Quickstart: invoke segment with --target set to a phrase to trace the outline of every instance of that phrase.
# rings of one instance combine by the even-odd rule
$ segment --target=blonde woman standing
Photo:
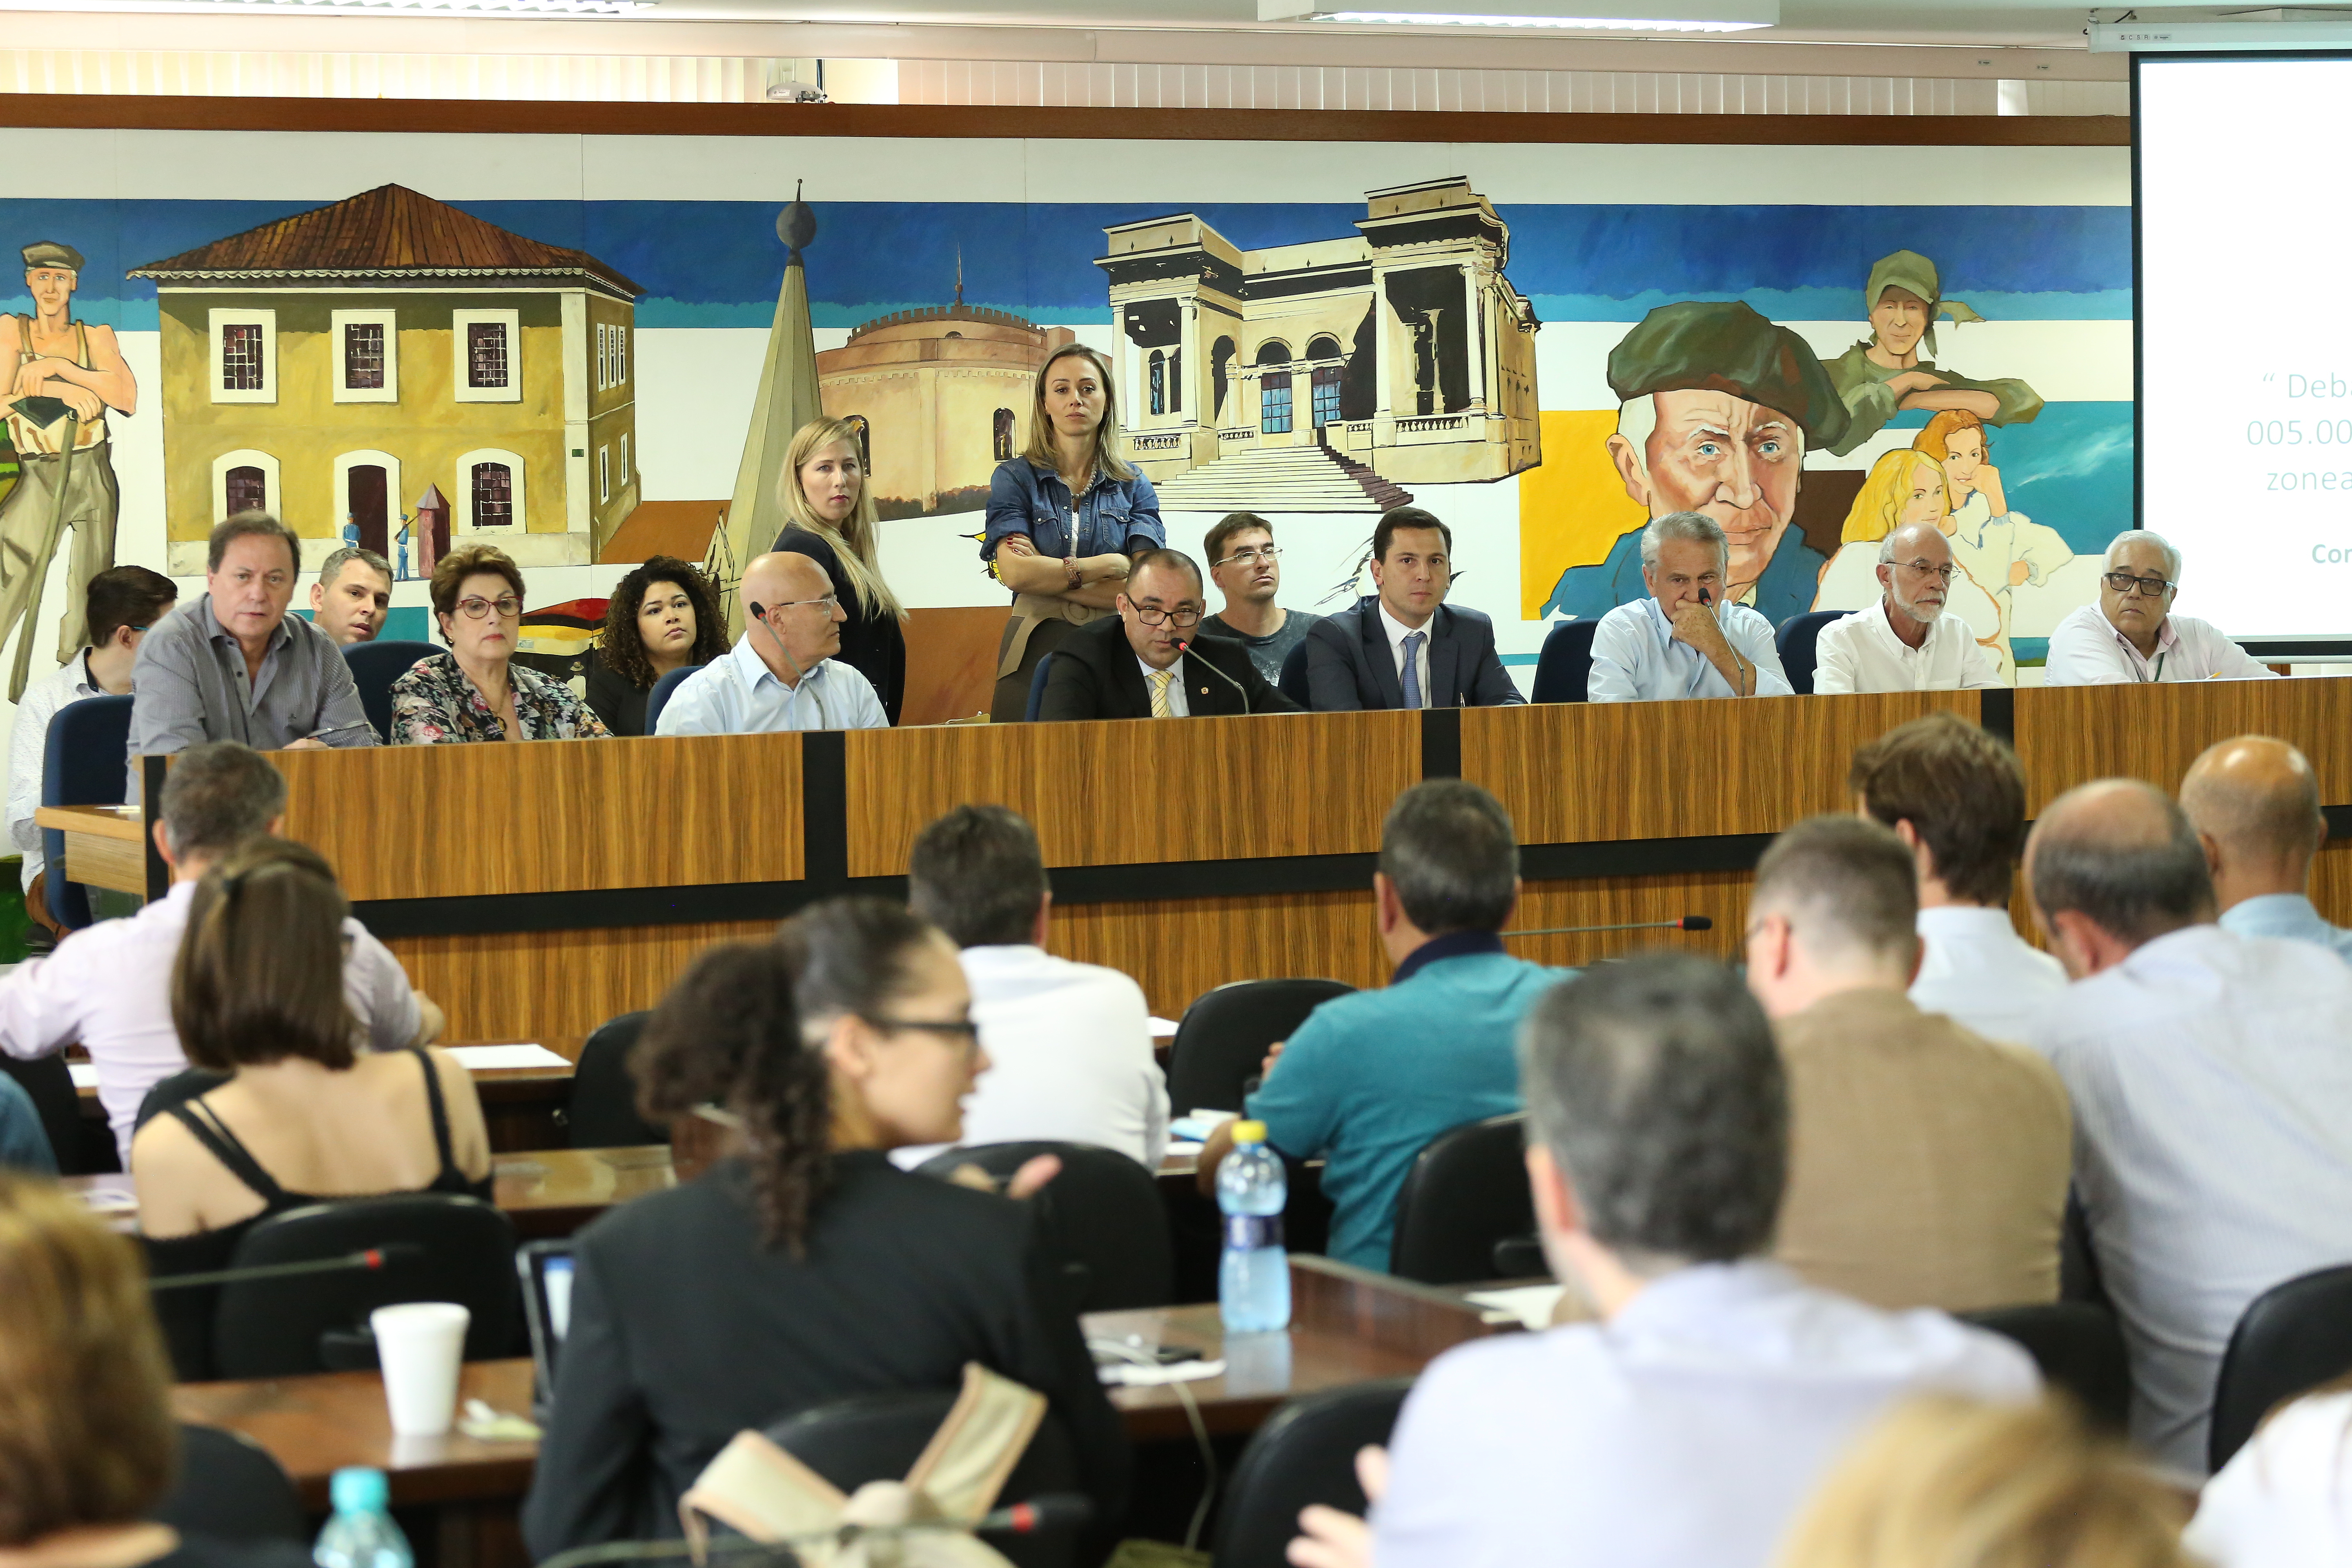
[[[1115,612],[1133,555],[1165,545],[1157,497],[1149,480],[1119,458],[1116,447],[1117,417],[1108,366],[1097,350],[1076,342],[1056,350],[1036,374],[1026,449],[994,470],[981,550],[998,579],[1014,594],[1012,615],[1002,641],[991,719],[998,723],[1022,720],[1036,662],[1079,625]]]
[[[848,420],[822,419],[804,425],[793,437],[779,482],[779,500],[789,521],[772,545],[772,552],[805,554],[825,570],[834,596],[846,612],[837,659],[863,674],[874,688],[891,725],[898,721],[905,685],[906,648],[903,629],[906,614],[882,575],[878,563],[878,524],[857,425]]]

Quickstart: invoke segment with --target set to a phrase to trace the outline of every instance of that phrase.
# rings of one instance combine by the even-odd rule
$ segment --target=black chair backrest
[[[408,1194],[338,1201],[300,1208],[263,1220],[240,1240],[226,1267],[236,1269],[336,1258],[394,1243],[413,1244],[416,1253],[392,1258],[380,1270],[349,1270],[221,1286],[214,1325],[215,1365],[219,1377],[241,1380],[374,1366],[366,1319],[376,1307],[420,1300],[464,1304],[472,1314],[464,1349],[468,1361],[518,1354],[520,1317],[514,1228],[505,1213],[474,1197],[443,1194]]]
[[[0,1072],[5,1072],[25,1089],[39,1116],[61,1175],[88,1174],[82,1156],[84,1122],[78,1091],[72,1081],[70,1069],[61,1054],[21,1060],[0,1053]]]
[[[565,1116],[571,1145],[575,1148],[599,1148],[667,1142],[669,1132],[640,1117],[635,1103],[635,1085],[627,1068],[627,1057],[651,1014],[641,1011],[624,1014],[605,1022],[588,1037],[576,1067]]]
[[[1599,620],[1585,617],[1556,624],[1547,636],[1539,654],[1532,689],[1533,702],[1581,702],[1588,700],[1588,682],[1591,662],[1591,649]]]
[[[1038,1155],[1052,1154],[1061,1159],[1063,1170],[1034,1198],[1041,1231],[1069,1288],[1070,1306],[1078,1313],[1168,1305],[1173,1301],[1173,1250],[1166,1211],[1154,1174],[1123,1153],[1092,1145],[1041,1141],[996,1143],[947,1151],[919,1167],[921,1173],[943,1179],[959,1165],[975,1165],[1001,1183]]]
[[[1264,1058],[1272,1043],[1287,1039],[1318,1005],[1355,988],[1339,981],[1308,978],[1243,981],[1222,985],[1196,998],[1184,1014],[1171,1047],[1168,1078],[1171,1106],[1180,1117],[1197,1110],[1241,1110],[1244,1084],[1259,1076]]]
[[[2251,1436],[2272,1407],[2352,1371],[2352,1263],[2320,1269],[2284,1282],[2259,1295],[2242,1314],[2225,1350],[2217,1378],[2209,1439],[2210,1467],[2217,1472]]]
[[[1252,1437],[1234,1468],[1214,1534],[1213,1561],[1217,1568],[1287,1568],[1286,1547],[1298,1531],[1297,1518],[1302,1508],[1318,1503],[1361,1515],[1368,1506],[1355,1470],[1355,1456],[1363,1446],[1386,1444],[1413,1379],[1403,1377],[1360,1384],[1287,1400]]]
[[[342,651],[352,674],[365,715],[382,741],[390,744],[393,739],[390,687],[418,662],[443,651],[428,642],[406,639],[389,639],[346,646]]]
[[[861,1395],[805,1410],[770,1427],[765,1436],[845,1494],[870,1481],[904,1479],[953,1406],[958,1394],[945,1391],[908,1391]],[[997,1506],[1005,1506],[1045,1495],[1076,1491],[1078,1473],[1070,1439],[1049,1410],[998,1494]],[[991,1542],[1021,1568],[1064,1568],[1077,1562],[1078,1531],[1058,1531]],[[1096,1521],[1104,1530],[1115,1529],[1116,1521]]]
[[[1811,611],[1796,616],[1782,623],[1775,634],[1776,649],[1793,690],[1800,694],[1812,694],[1817,666],[1817,640],[1822,628],[1848,613],[1843,611]]]
[[[184,1534],[237,1545],[308,1544],[311,1534],[299,1491],[277,1459],[252,1439],[240,1433],[185,1423],[179,1425],[180,1459],[175,1485],[150,1517]]]
[[[1055,656],[1049,651],[1041,657],[1034,669],[1031,684],[1025,700],[1024,720],[1029,722],[1039,721],[1043,700],[1047,682],[1049,668]]]
[[[1287,653],[1278,673],[1277,689],[1282,694],[1303,708],[1311,708],[1310,688],[1307,674],[1307,645],[1303,639]]]
[[[132,697],[101,695],[69,703],[53,715],[44,744],[41,805],[121,805],[124,801],[128,774],[127,752]],[[43,829],[45,894],[51,917],[69,930],[86,928],[93,919],[83,888],[66,879],[65,834],[56,829]]]
[[[1534,1236],[1536,1225],[1524,1160],[1524,1113],[1515,1113],[1456,1126],[1434,1138],[1418,1155],[1401,1189],[1390,1269],[1398,1276],[1435,1285],[1503,1278],[1505,1267],[1496,1256],[1502,1244]]]
[[[648,694],[645,720],[645,734],[650,736],[656,734],[657,721],[662,711],[680,686],[702,667],[698,665],[689,665],[669,672],[657,679]]]
[[[2126,1347],[2116,1315],[2105,1306],[2063,1300],[2050,1303],[2019,1305],[1960,1313],[1961,1320],[2014,1341],[2032,1357],[2046,1384],[2069,1393],[2095,1424],[2118,1436],[2127,1429],[2131,1384]]]
[[[134,1119],[134,1133],[154,1117],[198,1098],[229,1080],[230,1074],[199,1068],[188,1068],[163,1079],[153,1086],[142,1099]]]

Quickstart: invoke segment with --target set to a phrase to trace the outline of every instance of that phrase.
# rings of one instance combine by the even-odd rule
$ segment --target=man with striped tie
[[[1117,597],[1118,619],[1101,618],[1078,629],[1053,652],[1038,717],[1045,721],[1183,717],[1298,711],[1297,705],[1266,682],[1242,643],[1231,638],[1201,636],[1199,627],[1206,610],[1203,575],[1196,563],[1181,552],[1163,548],[1139,553],[1129,566],[1126,589]]]

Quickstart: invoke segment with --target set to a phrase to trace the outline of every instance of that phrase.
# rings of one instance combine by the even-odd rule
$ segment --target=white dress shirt
[[[1422,634],[1422,639],[1415,648],[1415,674],[1423,707],[1431,706],[1430,689],[1429,638],[1435,617],[1434,611],[1421,627],[1408,627],[1391,615],[1383,600],[1375,598],[1379,614],[1391,649],[1392,665],[1402,692],[1404,678],[1405,638],[1416,633]]]
[[[2075,1111],[2075,1180],[2105,1289],[2117,1307],[2132,1362],[2134,1435],[2165,1461],[2193,1474],[2205,1470],[2208,1420],[2220,1359],[2238,1319],[2255,1296],[2290,1278],[2352,1258],[2352,967],[2313,943],[2238,936],[2216,925],[2194,925],[2144,943],[2117,966],[2074,984],[2043,1012],[2028,1042],[2047,1054],[2067,1086]]]
[[[56,712],[72,702],[107,693],[89,677],[89,649],[85,648],[66,665],[28,686],[15,710],[5,816],[8,840],[25,855],[20,885],[27,890],[45,865],[41,834],[34,817],[41,798],[47,729]]]
[[[1166,700],[1171,718],[1189,718],[1189,706],[1185,689],[1184,657],[1180,655],[1177,660],[1167,668],[1172,679],[1169,681]],[[1156,671],[1138,655],[1137,661],[1143,677],[1147,698],[1150,694]]]
[[[1391,1488],[1372,1514],[1379,1568],[1521,1568],[1539,1563],[1618,1568],[1762,1568],[1827,1467],[1866,1425],[1904,1394],[1934,1389],[2004,1401],[2031,1400],[2039,1385],[2032,1362],[2015,1345],[1930,1310],[1892,1313],[1806,1285],[1777,1264],[1756,1261],[1691,1266],[1649,1283],[1612,1321],[1477,1340],[1445,1352],[1423,1374],[1405,1404],[1392,1440]]]
[[[103,921],[70,935],[48,957],[31,960],[0,981],[0,1049],[19,1059],[44,1057],[79,1041],[97,1070],[98,1092],[127,1171],[135,1112],[151,1088],[188,1067],[171,1015],[171,978],[196,885],[184,880],[132,917]],[[415,995],[397,959],[355,920],[345,919],[345,997],[373,1050],[391,1050],[415,1044],[422,1021]]]
[[[965,1103],[961,1145],[1034,1141],[1070,1142],[1118,1150],[1156,1173],[1168,1140],[1169,1101],[1164,1078],[1155,1058],[1145,997],[1135,981],[1117,970],[1060,959],[1032,944],[966,947],[960,956],[972,996],[971,1016],[992,1065]],[[893,1161],[909,1169],[940,1151],[935,1146],[893,1151]]]
[[[2306,896],[2299,894],[2273,894],[2244,899],[2219,916],[2221,927],[2243,936],[2267,936],[2314,942],[2352,961],[2352,931],[2334,925],[2324,919]]]
[[[2274,673],[2210,624],[2192,617],[2168,614],[2158,635],[2156,658],[2146,658],[2108,620],[2095,601],[2072,612],[2052,631],[2046,657],[2044,684],[2052,686],[2194,681],[2215,678],[2229,679],[2276,678]]]
[[[1907,994],[1921,1011],[1943,1014],[1986,1038],[2014,1043],[2028,1041],[2033,1023],[2067,988],[2065,971],[2055,958],[2024,942],[2014,931],[2008,910],[1967,905],[1919,909],[1916,927],[1923,943],[1922,964]]]
[[[2342,1392],[2297,1399],[2271,1418],[2205,1487],[2197,1513],[2184,1533],[2183,1544],[2210,1568],[2342,1568],[2352,1557],[2352,1393]]]
[[[766,733],[800,731],[887,728],[888,719],[870,682],[858,671],[830,658],[817,662],[796,686],[786,686],[761,659],[747,633],[727,655],[701,668],[675,689],[656,721],[656,735]]]
[[[1714,664],[1688,644],[1673,639],[1673,627],[1655,598],[1645,598],[1614,607],[1602,616],[1594,633],[1587,692],[1589,701],[1656,700],[1692,698],[1729,698],[1737,694]],[[1718,624],[1733,650],[1755,668],[1755,696],[1788,695],[1793,692],[1779,660],[1772,625],[1759,612],[1741,605],[1720,603],[1716,607]]]
[[[1920,647],[1914,649],[1895,635],[1884,600],[1822,627],[1816,645],[1815,694],[1834,694],[1985,689],[2000,686],[1994,668],[1966,621],[1949,613],[1939,614]]]

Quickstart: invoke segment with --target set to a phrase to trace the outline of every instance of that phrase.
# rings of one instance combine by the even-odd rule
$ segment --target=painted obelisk
[[[725,529],[728,556],[716,563],[723,573],[730,638],[742,633],[742,610],[731,588],[745,562],[767,551],[785,523],[776,485],[793,436],[803,425],[822,416],[812,321],[803,254],[818,231],[814,211],[801,199],[797,184],[795,197],[779,215],[775,229],[788,251],[785,269]]]

